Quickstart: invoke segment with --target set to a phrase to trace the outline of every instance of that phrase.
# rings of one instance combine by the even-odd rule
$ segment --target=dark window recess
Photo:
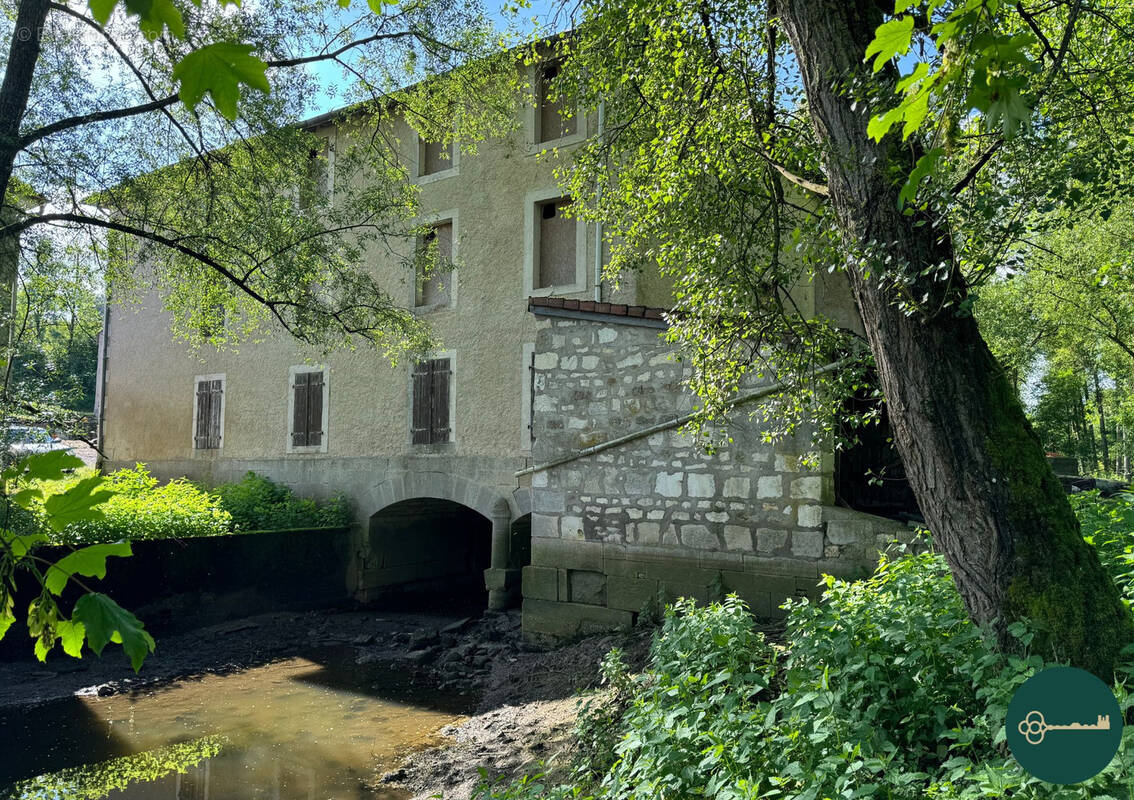
[[[449,442],[451,433],[450,418],[450,386],[451,376],[450,359],[442,358],[415,363],[413,377],[412,444],[433,444]]]
[[[835,489],[838,504],[860,511],[896,519],[922,521],[921,513],[908,480],[899,454],[891,438],[891,430],[886,406],[880,399],[868,396],[869,392],[861,392],[846,403],[847,415],[859,415],[881,406],[878,424],[856,427],[844,424],[844,435],[848,438],[857,437],[857,443],[835,453]]]
[[[571,198],[560,198],[539,204],[538,248],[536,254],[538,260],[535,278],[535,288],[539,289],[573,285],[576,279],[576,221],[563,213],[571,204]]]
[[[296,373],[294,377],[293,396],[292,447],[308,447],[321,446],[324,433],[322,427],[324,392],[324,376],[322,371]]]
[[[221,379],[198,381],[196,395],[196,428],[194,438],[195,449],[218,449],[221,445],[221,414],[223,395],[223,387]]]
[[[552,85],[560,74],[559,64],[549,64],[539,71],[538,91],[539,95],[539,113],[537,141],[541,143],[556,140],[576,133],[578,129],[578,118],[569,114],[569,110],[565,106],[565,98],[561,95],[551,100]]]

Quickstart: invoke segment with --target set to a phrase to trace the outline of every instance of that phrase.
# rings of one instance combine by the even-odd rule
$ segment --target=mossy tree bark
[[[781,18],[799,62],[815,130],[825,145],[830,200],[847,250],[852,286],[887,401],[895,439],[917,499],[974,622],[989,627],[1003,650],[1017,647],[1007,628],[1014,621],[1028,617],[1040,630],[1032,651],[1068,661],[1109,680],[1120,649],[1134,638],[1134,623],[1093,549],[1082,540],[1076,518],[1026,418],[1010,380],[991,353],[972,318],[953,311],[907,314],[877,278],[879,264],[861,256],[876,242],[890,259],[914,276],[930,265],[955,263],[946,224],[900,213],[897,193],[913,166],[909,143],[899,144],[893,135],[876,144],[866,133],[871,111],[853,100],[848,87],[877,83],[862,58],[887,8],[869,0],[778,0]],[[927,308],[938,308],[945,292],[964,292],[961,276],[955,272],[949,284],[920,278],[910,291]]]

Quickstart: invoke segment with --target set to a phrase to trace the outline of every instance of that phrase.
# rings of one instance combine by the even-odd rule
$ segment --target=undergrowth
[[[107,476],[107,486],[115,491],[112,497],[98,506],[102,517],[70,525],[58,537],[59,543],[77,545],[117,541],[218,536],[253,530],[278,530],[304,528],[343,527],[350,523],[350,508],[341,494],[323,502],[297,497],[289,489],[253,472],[248,472],[241,481],[208,488],[183,478],[162,483],[150,473],[144,464],[131,468],[120,469]],[[84,470],[61,482],[77,482],[88,475]]]
[[[1127,727],[1117,756],[1103,772],[1085,783],[1064,787],[1044,783],[1024,772],[1007,751],[1003,721],[1013,690],[1046,663],[1027,649],[1032,636],[1023,623],[1012,627],[1024,656],[996,654],[969,619],[942,556],[924,552],[881,560],[872,578],[850,582],[827,577],[820,601],[792,600],[785,604],[787,650],[765,641],[743,601],[734,596],[703,607],[683,599],[667,609],[644,672],[631,676],[616,651],[601,666],[609,690],[586,702],[579,718],[574,768],[567,782],[554,783],[539,773],[509,784],[481,784],[477,800],[528,800],[594,797],[615,800],[684,800],[688,798],[806,800],[849,798],[972,800],[979,798],[1134,798],[1134,729]],[[1129,599],[1134,576],[1130,498],[1107,503],[1089,497],[1075,501],[1085,532]],[[1118,670],[1114,692],[1125,715],[1134,701],[1126,685],[1134,671],[1134,658]]]

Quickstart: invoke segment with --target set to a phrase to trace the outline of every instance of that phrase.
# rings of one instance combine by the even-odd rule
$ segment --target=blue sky
[[[514,13],[508,9],[514,7],[516,3],[505,0],[484,0],[485,10],[501,31],[510,31],[526,35],[555,22],[560,30],[568,25],[562,12],[553,16],[553,11],[563,7],[561,0],[530,0],[530,7]],[[344,79],[341,67],[333,63],[321,63],[310,66],[311,71],[318,79],[321,85],[329,89]],[[306,111],[305,116],[314,116],[345,105],[342,96],[326,90]],[[337,23],[357,19],[363,14],[371,13],[364,0],[355,0],[347,11],[337,18]]]

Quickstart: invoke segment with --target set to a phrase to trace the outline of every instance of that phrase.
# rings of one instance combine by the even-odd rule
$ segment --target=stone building
[[[375,352],[338,352],[325,357],[282,334],[231,352],[205,348],[195,353],[172,341],[159,296],[110,306],[103,342],[100,432],[107,470],[143,461],[160,477],[188,476],[209,483],[237,480],[250,469],[314,497],[345,492],[357,513],[354,561],[343,592],[367,600],[399,587],[476,581],[493,607],[523,601],[525,629],[533,638],[626,624],[658,592],[708,597],[721,589],[739,591],[759,614],[773,614],[784,597],[813,591],[821,571],[851,574],[867,569],[893,523],[836,507],[833,464],[818,472],[802,471],[792,445],[767,446],[738,417],[733,445],[709,457],[667,423],[693,408],[661,333],[671,290],[655,278],[630,276],[615,293],[599,279],[600,232],[561,213],[566,198],[552,176],[557,162],[595,129],[596,120],[580,116],[558,123],[560,108],[526,108],[513,136],[481,145],[476,155],[440,152],[402,123],[396,132],[410,179],[418,185],[422,216],[458,267],[441,282],[422,286],[402,263],[377,252],[367,254],[374,274],[433,324],[444,346],[421,363],[392,367]],[[811,306],[857,325],[845,290],[809,288]],[[327,116],[308,126],[334,144],[335,129]]]

